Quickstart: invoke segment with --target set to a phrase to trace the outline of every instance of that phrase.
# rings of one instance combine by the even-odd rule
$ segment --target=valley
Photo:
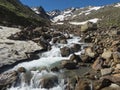
[[[63,10],[55,10],[47,12],[41,7],[34,7],[30,8],[24,5],[18,0],[7,0],[3,1],[1,0],[0,3],[0,17],[1,21],[0,22],[0,90],[120,90],[120,3],[113,4],[104,6],[91,6],[80,8],[76,8],[74,7]],[[6,14],[7,12],[6,16],[2,16]]]

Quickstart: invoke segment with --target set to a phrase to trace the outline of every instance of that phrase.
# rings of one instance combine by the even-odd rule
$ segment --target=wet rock
[[[81,26],[81,31],[84,32],[91,30],[96,30],[97,28],[97,24],[95,24],[91,22],[87,22],[87,23]]]
[[[58,67],[55,67],[51,68],[51,71],[56,72],[60,71],[59,70],[59,68]]]
[[[68,60],[65,60],[61,62],[62,67],[70,70],[75,69],[77,69],[78,68],[76,63]]]
[[[58,43],[63,44],[67,44],[67,40],[65,39],[60,39],[62,38],[58,39]]]
[[[90,83],[86,81],[82,80],[79,80],[75,88],[75,90],[91,90],[90,85]]]
[[[72,53],[73,52],[77,52],[81,50],[81,45],[79,44],[74,44],[71,48]]]
[[[111,74],[113,70],[112,68],[103,68],[105,69],[101,69],[101,74],[102,76]]]
[[[40,87],[43,88],[49,89],[52,88],[58,84],[58,77],[55,75],[51,75],[47,74],[49,75],[44,75],[40,80]]]
[[[52,40],[52,43],[56,43],[58,41],[58,37],[54,37]]]
[[[72,54],[70,58],[70,61],[72,61],[76,63],[78,63],[82,61],[80,57],[78,56],[80,55]]]
[[[66,57],[70,55],[71,52],[69,47],[62,47],[64,48],[60,48],[61,53],[62,57]]]
[[[27,70],[23,67],[19,67],[17,70],[17,71],[19,75],[18,82],[17,83],[22,85],[22,83],[29,85],[31,80],[32,76],[31,72]]]
[[[0,90],[5,90],[9,87],[11,87],[11,85],[15,85],[16,82],[18,77],[18,73],[15,71],[9,71],[11,72],[6,72],[2,74],[0,74]]]
[[[3,29],[1,26],[0,29]]]
[[[24,67],[20,67],[16,70],[21,73],[23,72],[26,72],[26,69]]]
[[[82,62],[87,63],[91,63],[92,61],[91,57],[87,56],[89,55],[82,54],[81,53],[80,58],[82,61]]]

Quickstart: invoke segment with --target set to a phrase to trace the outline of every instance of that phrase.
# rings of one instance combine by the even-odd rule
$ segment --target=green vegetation
[[[49,25],[49,19],[42,17],[34,13],[29,7],[25,6],[18,0],[0,0],[0,17],[1,15],[0,20],[0,24],[9,25],[18,25],[25,26],[34,25],[38,26],[45,25]]]

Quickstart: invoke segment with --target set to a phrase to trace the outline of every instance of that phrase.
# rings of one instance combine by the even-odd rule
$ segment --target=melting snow
[[[56,16],[55,18],[53,18],[52,22],[63,21],[64,19],[64,15],[60,15]]]
[[[87,15],[91,13],[91,11],[95,10],[99,10],[100,8],[104,8],[100,6],[96,6],[98,7],[89,7],[89,9],[81,12],[82,13],[77,14],[79,15],[83,14]]]
[[[75,25],[82,25],[88,22],[89,21],[94,23],[98,23],[96,22],[100,19],[97,18],[93,18],[95,19],[91,19],[83,22],[69,22],[70,24]]]
[[[61,25],[65,24],[63,22],[59,22],[55,24]]]

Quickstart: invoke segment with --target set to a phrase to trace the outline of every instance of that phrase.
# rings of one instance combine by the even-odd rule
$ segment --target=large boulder
[[[84,32],[91,30],[93,30],[97,29],[97,24],[91,22],[87,22],[87,23],[81,26],[81,31]]]

